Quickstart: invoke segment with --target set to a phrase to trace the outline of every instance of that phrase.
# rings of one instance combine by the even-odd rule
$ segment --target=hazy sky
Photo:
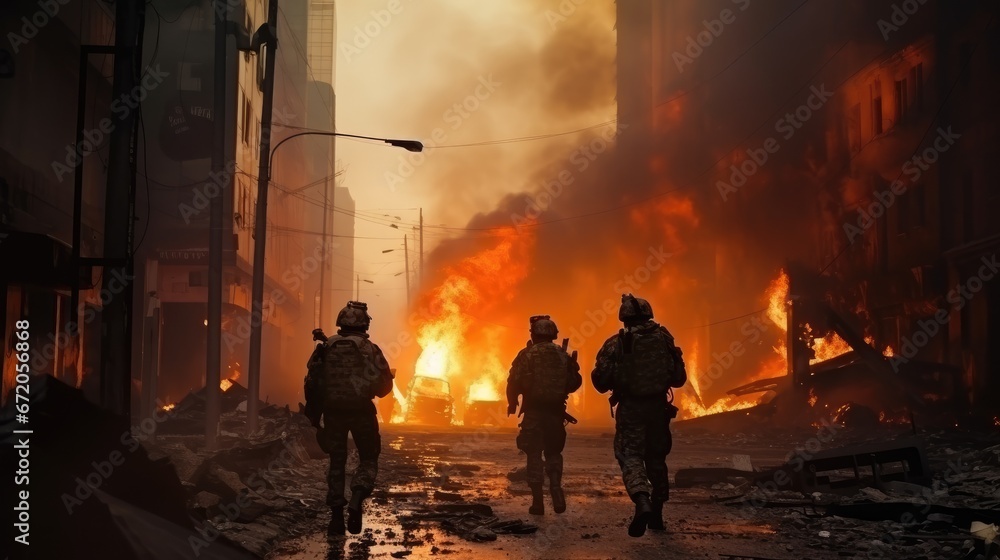
[[[613,119],[613,2],[594,0],[565,1],[561,14],[558,1],[496,0],[351,0],[337,3],[338,32],[336,70],[337,130],[344,133],[419,139],[428,145],[453,145],[560,132]],[[400,149],[338,139],[338,160],[347,171],[342,183],[351,189],[359,210],[382,209],[408,223],[417,221],[416,207],[424,207],[425,224],[462,227],[474,214],[489,212],[506,193],[527,190],[541,151],[556,149],[566,138],[485,146],[427,149],[422,160]],[[356,240],[356,265],[363,278],[367,272],[375,285],[362,284],[362,299],[373,304],[374,335],[395,336],[401,326],[405,278],[392,276],[403,270],[402,251],[383,255],[382,250],[401,246],[403,229],[357,221],[356,235],[392,240]],[[575,91],[553,93],[552,88],[583,76],[592,75],[602,88],[596,104],[588,100],[574,104]],[[439,229],[425,232],[426,251],[446,232]],[[553,97],[566,98],[565,106],[551,106]]]

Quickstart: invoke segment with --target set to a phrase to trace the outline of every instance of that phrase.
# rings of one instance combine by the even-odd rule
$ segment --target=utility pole
[[[230,191],[221,184],[218,195],[210,198],[207,324],[208,333],[207,342],[205,423],[205,449],[216,450],[218,446],[219,425],[221,412],[221,391],[220,387],[222,366],[221,351],[221,333],[223,278],[223,199]],[[214,13],[214,82],[212,118],[213,122],[213,145],[211,157],[212,177],[223,177],[225,165],[226,120],[225,116],[226,96],[226,57],[227,45],[226,26],[228,7],[224,0],[215,0]]]
[[[101,359],[100,380],[101,402],[104,407],[121,416],[129,423],[131,414],[132,294],[132,260],[134,225],[134,198],[132,186],[135,180],[135,169],[137,110],[129,110],[120,118],[110,136],[105,208],[103,261],[103,289],[113,296],[103,308],[101,315]],[[141,46],[139,39],[143,25],[145,2],[138,0],[119,0],[116,5],[115,56],[114,60],[112,98],[119,99],[133,95],[139,78],[137,70],[141,60]]]
[[[263,297],[265,277],[266,214],[270,168],[271,137],[276,55],[277,48],[278,0],[268,0],[268,17],[264,41],[266,45],[265,71],[263,89],[257,199],[254,235],[255,233],[252,294],[252,312],[248,375],[247,428],[249,435],[257,430],[259,404],[261,351],[263,320]]]
[[[408,246],[408,238],[404,233],[404,259],[405,265],[406,287],[406,294],[407,308],[410,309],[410,273],[409,269]]]
[[[419,210],[419,229],[420,233],[419,244],[419,251],[420,257],[418,283],[418,289],[421,289],[423,285],[424,271],[424,235],[423,220],[422,207]]]
[[[325,294],[324,296],[325,284],[325,271],[328,264],[326,260],[329,258],[327,232],[327,224],[329,212],[330,200],[329,185],[330,181],[328,177],[325,182],[324,189],[323,220],[321,241],[323,249],[322,253],[323,257],[319,266],[320,272],[320,291],[318,304],[319,308],[317,328],[323,328]]]

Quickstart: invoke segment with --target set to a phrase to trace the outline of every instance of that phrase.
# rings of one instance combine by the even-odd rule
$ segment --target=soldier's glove
[[[515,404],[509,404],[507,410],[507,415],[508,417],[515,414],[517,410],[517,405]]]

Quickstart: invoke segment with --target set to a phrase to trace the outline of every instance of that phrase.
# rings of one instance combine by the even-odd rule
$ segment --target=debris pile
[[[941,432],[897,438],[877,438],[860,442],[861,431],[839,434],[841,440],[855,438],[853,445],[808,451],[803,448],[790,454],[784,464],[767,468],[747,467],[746,461],[736,455],[733,464],[677,470],[674,486],[694,493],[708,492],[706,499],[732,507],[737,517],[756,517],[776,508],[788,510],[779,521],[784,533],[810,535],[807,546],[846,555],[853,553],[882,558],[959,558],[977,560],[1000,558],[1000,541],[995,530],[1000,524],[1000,438],[995,434]]]
[[[184,487],[167,460],[148,453],[139,442],[143,429],[130,429],[125,420],[88,402],[82,392],[50,376],[32,376],[30,383],[31,428],[31,511],[45,513],[31,518],[31,554],[38,557],[53,558],[99,557],[127,559],[150,558],[148,550],[160,550],[167,556],[190,558],[193,554],[188,539],[200,537],[186,510]],[[16,464],[14,440],[22,435],[14,434],[14,399],[9,399],[3,410],[0,437],[4,443],[0,455],[5,464]],[[198,556],[204,559],[241,559],[251,557],[223,536],[215,534],[211,545]]]

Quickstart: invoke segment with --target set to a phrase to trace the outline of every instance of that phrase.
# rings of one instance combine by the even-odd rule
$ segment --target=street
[[[746,557],[779,559],[807,557],[817,559],[851,557],[912,558],[911,552],[886,550],[868,556],[867,531],[851,533],[852,521],[839,519],[840,532],[820,537],[821,522],[809,520],[787,508],[749,508],[716,503],[727,491],[695,488],[673,489],[665,514],[668,529],[665,535],[650,531],[642,538],[629,538],[625,531],[633,506],[623,491],[618,466],[613,460],[610,431],[571,427],[565,454],[565,486],[570,509],[563,515],[553,514],[547,499],[545,516],[528,516],[530,496],[525,480],[511,481],[507,474],[524,464],[524,455],[516,454],[512,429],[453,429],[442,431],[392,425],[383,430],[383,453],[378,489],[366,512],[365,533],[328,544],[324,529],[328,516],[319,494],[317,513],[305,535],[282,542],[268,558],[283,559],[408,557],[416,559],[451,553],[455,558],[645,558]],[[731,465],[733,452],[750,455],[756,464],[779,464],[792,449],[790,437],[717,436],[676,429],[674,449],[668,460],[672,473],[682,467]],[[415,522],[407,516],[448,495],[441,492],[457,492],[462,501],[489,505],[501,520],[524,520],[538,525],[538,531],[531,535],[500,535],[494,542],[472,543],[429,523]],[[312,472],[318,479],[304,483],[325,491],[321,462],[312,461]],[[940,552],[924,556],[930,558],[956,557]]]

